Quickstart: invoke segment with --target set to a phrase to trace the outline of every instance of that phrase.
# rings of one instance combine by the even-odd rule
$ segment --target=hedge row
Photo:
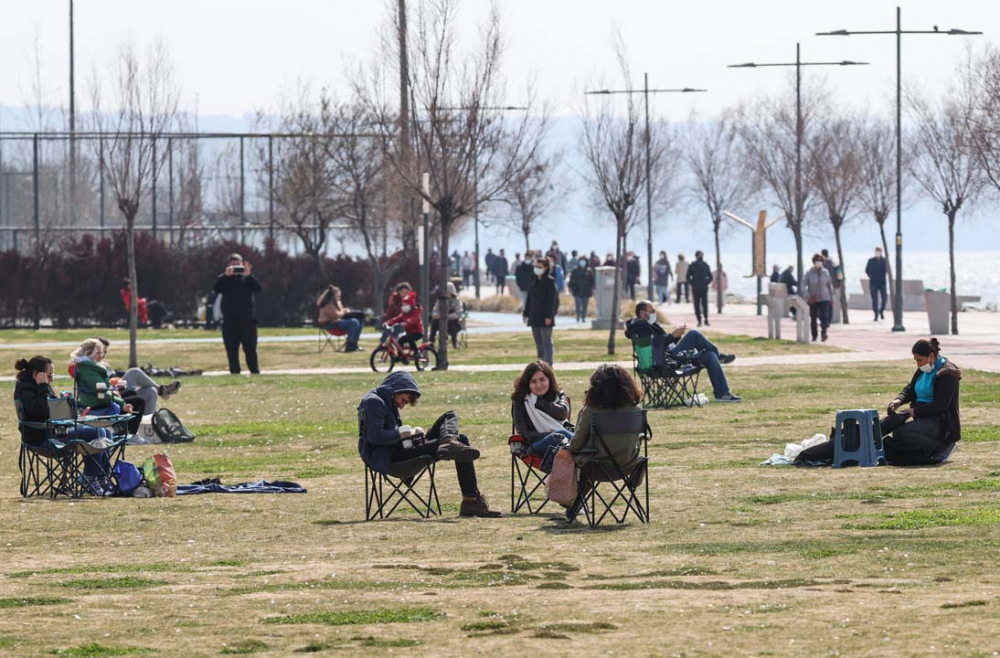
[[[196,320],[198,306],[210,291],[212,284],[224,268],[227,255],[236,251],[251,263],[265,290],[257,296],[257,317],[263,326],[295,326],[315,316],[315,299],[323,287],[331,283],[341,287],[346,306],[369,307],[374,303],[370,262],[343,256],[324,259],[325,279],[320,273],[316,259],[305,255],[292,255],[269,244],[262,249],[232,242],[172,249],[146,233],[136,233],[137,272],[140,296],[160,301],[179,320]],[[80,326],[113,326],[126,322],[127,314],[118,292],[127,273],[126,243],[124,231],[100,240],[89,234],[63,241],[56,250],[44,255],[11,251],[0,253],[0,327],[30,326],[39,322],[61,328]],[[415,256],[402,261],[388,285],[402,280],[419,281],[419,271]]]

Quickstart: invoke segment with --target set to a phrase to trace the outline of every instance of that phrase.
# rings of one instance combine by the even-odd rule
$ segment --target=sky
[[[583,91],[617,75],[611,46],[614,29],[622,33],[637,85],[648,71],[652,87],[706,87],[708,94],[664,95],[654,100],[654,116],[682,120],[693,111],[709,115],[752,95],[779,93],[788,83],[788,69],[727,69],[728,63],[794,61],[796,41],[801,42],[803,61],[868,61],[868,67],[808,69],[809,76],[821,70],[840,104],[890,116],[895,85],[895,42],[891,36],[817,37],[815,31],[894,29],[896,1],[880,0],[700,0],[498,0],[508,41],[504,68],[512,104],[531,79],[557,116],[574,117]],[[140,48],[160,39],[170,52],[186,109],[206,118],[202,124],[239,130],[243,119],[257,110],[273,108],[279,97],[303,83],[329,87],[340,96],[347,96],[347,64],[366,60],[375,49],[377,30],[388,14],[382,0],[76,0],[77,107],[86,112],[89,82],[112,63],[119,45],[129,40]],[[0,119],[5,130],[29,128],[16,108],[34,102],[37,77],[43,103],[55,106],[68,104],[68,0],[0,0]],[[903,68],[905,84],[928,91],[945,90],[968,41],[980,46],[1000,39],[1000,2],[981,0],[903,0],[903,29],[959,28],[987,32],[983,37],[921,36],[903,37]],[[489,6],[487,0],[460,0],[460,41],[470,44]],[[959,247],[1000,249],[1000,233],[992,222],[978,218],[977,229],[959,237]],[[577,193],[578,200],[554,218],[553,233],[561,233],[566,222],[593,211]],[[912,209],[915,226],[940,224],[934,209],[920,203]],[[675,224],[697,227],[678,239],[704,242],[706,233],[694,217],[675,218]],[[609,234],[596,217],[586,218],[596,227],[587,240],[607,244]],[[571,147],[573,132],[560,129]],[[867,229],[859,240],[870,243]]]

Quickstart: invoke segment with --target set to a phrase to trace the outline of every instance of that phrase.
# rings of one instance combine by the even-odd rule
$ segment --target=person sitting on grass
[[[317,306],[319,310],[317,321],[320,327],[325,330],[338,330],[345,331],[347,335],[345,348],[344,352],[353,352],[360,351],[358,343],[362,329],[361,321],[356,318],[343,317],[347,311],[341,302],[341,290],[336,286],[330,284],[321,294],[317,300]]]
[[[51,385],[55,374],[52,359],[39,355],[28,359],[20,359],[15,362],[17,372],[14,397],[20,403],[24,421],[32,423],[45,423],[50,419],[49,399],[58,397]],[[114,486],[107,477],[110,469],[110,459],[105,451],[93,455],[87,454],[84,458],[83,483],[88,492],[97,496],[113,495]],[[111,429],[80,424],[68,430],[66,439],[88,441],[99,439],[110,439],[112,435]],[[22,441],[32,446],[42,446],[47,438],[45,429],[20,426]],[[75,409],[80,409],[80,401],[71,400],[71,406]],[[87,416],[91,409],[83,409],[78,415]],[[126,404],[122,411],[129,413],[132,409]]]
[[[551,447],[561,445],[568,439],[573,439],[573,426],[567,422],[570,411],[569,401],[563,391],[559,389],[555,374],[549,365],[543,361],[537,360],[528,364],[515,383],[514,390],[511,396],[513,425],[514,433],[524,437],[526,454],[533,455],[544,458]]]
[[[892,434],[883,441],[887,462],[896,465],[922,465],[942,463],[948,459],[961,436],[959,400],[959,386],[962,374],[961,369],[941,354],[938,339],[919,339],[911,349],[917,368],[910,382],[888,406],[889,415],[882,423],[882,434]],[[911,408],[896,412],[904,404],[909,404]]]
[[[631,412],[641,408],[642,392],[631,374],[617,364],[603,364],[597,368],[590,378],[583,405],[577,417],[576,429],[568,448],[579,468],[591,460],[605,460],[609,455],[624,473],[628,474],[639,463],[641,455],[638,437],[632,434],[602,434],[602,438],[607,447],[607,452],[597,436],[590,432],[594,412],[618,414]],[[576,502],[566,510],[567,518],[572,521],[579,512],[585,496],[578,496]]]
[[[408,345],[415,356],[418,348],[418,341],[423,337],[424,329],[422,315],[423,309],[416,302],[416,293],[412,291],[404,296],[400,313],[386,322],[384,327],[391,330],[398,324],[403,324],[405,333],[399,340],[400,345]]]
[[[470,446],[468,438],[459,432],[459,417],[453,410],[442,414],[425,434],[421,428],[414,428],[414,434],[424,434],[425,441],[422,445],[405,448],[399,429],[402,425],[400,411],[408,405],[416,405],[421,393],[414,377],[406,372],[389,373],[379,386],[367,392],[358,406],[359,434],[358,450],[363,460],[373,471],[386,474],[393,462],[407,461],[422,456],[431,456],[435,461],[454,460],[463,497],[459,516],[493,518],[502,516],[501,512],[491,509],[479,490],[473,462],[480,456],[479,450]]]
[[[657,322],[656,311],[651,301],[644,300],[637,303],[635,310],[635,317],[626,322],[625,334],[628,339],[651,336],[652,340],[654,360],[657,366],[663,367],[667,353],[678,355],[697,351],[697,360],[707,369],[714,391],[715,402],[738,403],[743,400],[731,392],[721,364],[733,363],[735,355],[721,354],[717,347],[698,330],[687,330],[686,325],[678,327],[668,333]]]

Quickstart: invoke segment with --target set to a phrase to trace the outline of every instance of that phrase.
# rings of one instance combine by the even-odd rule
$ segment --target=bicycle
[[[387,373],[392,371],[398,361],[407,366],[412,361],[417,371],[433,370],[437,368],[438,358],[437,352],[431,347],[431,343],[425,342],[419,345],[415,353],[408,347],[401,345],[391,330],[385,340],[370,354],[370,366],[374,372]]]

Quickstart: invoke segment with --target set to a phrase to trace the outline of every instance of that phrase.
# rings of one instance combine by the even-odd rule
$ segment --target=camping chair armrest
[[[508,440],[508,445],[512,455],[519,456],[523,454],[527,448],[528,443],[526,438],[524,436],[515,434],[510,436]]]

